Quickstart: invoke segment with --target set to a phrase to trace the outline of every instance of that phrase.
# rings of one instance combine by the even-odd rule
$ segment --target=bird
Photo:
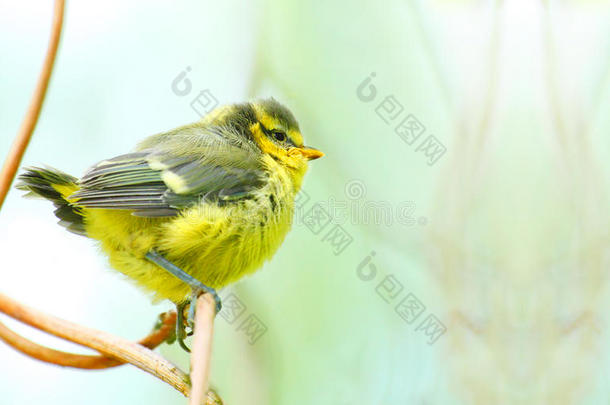
[[[145,138],[131,152],[97,162],[80,179],[50,167],[28,167],[19,175],[17,188],[27,192],[26,197],[41,197],[52,202],[60,225],[73,233],[95,240],[107,256],[110,265],[152,296],[153,301],[170,300],[176,305],[179,318],[176,332],[179,343],[186,350],[183,311],[200,293],[211,293],[216,302],[216,310],[220,311],[221,301],[216,291],[254,272],[277,251],[291,227],[296,196],[300,189],[310,161],[325,156],[320,150],[305,145],[298,123],[291,111],[273,98],[217,107],[197,122]],[[189,318],[192,327],[194,305],[190,305]]]

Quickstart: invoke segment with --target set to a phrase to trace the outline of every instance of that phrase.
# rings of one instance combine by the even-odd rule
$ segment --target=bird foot
[[[192,288],[191,296],[189,300],[177,305],[177,314],[178,314],[176,326],[176,339],[178,343],[185,351],[190,352],[190,350],[184,341],[185,339],[193,334],[195,325],[195,321],[196,303],[199,296],[206,293],[211,294],[215,302],[216,314],[222,309],[222,301],[215,289],[212,288],[199,283],[200,285]],[[185,320],[184,316],[184,311],[187,305],[189,306],[188,314]],[[186,327],[190,328],[190,331],[187,331]]]

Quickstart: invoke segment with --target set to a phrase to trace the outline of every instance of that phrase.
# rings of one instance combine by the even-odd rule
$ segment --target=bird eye
[[[277,131],[273,133],[274,138],[279,141],[282,142],[286,140],[286,135],[285,133],[280,131]]]

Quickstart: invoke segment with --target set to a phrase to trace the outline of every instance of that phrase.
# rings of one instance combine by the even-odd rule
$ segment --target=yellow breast
[[[156,299],[169,299],[175,302],[181,302],[190,294],[190,288],[175,277],[145,259],[144,255],[151,249],[155,249],[179,267],[203,283],[214,288],[220,288],[256,270],[275,253],[292,225],[295,195],[300,185],[305,169],[295,172],[289,172],[270,157],[265,162],[270,168],[270,179],[266,186],[257,191],[254,198],[221,206],[204,202],[183,211],[177,217],[156,219],[133,217],[129,212],[112,210],[90,210],[86,211],[87,232],[89,236],[100,241],[102,249],[108,254],[111,265],[135,281],[137,285],[154,294]]]

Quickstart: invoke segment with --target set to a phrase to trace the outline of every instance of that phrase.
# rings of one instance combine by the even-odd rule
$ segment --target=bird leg
[[[150,250],[145,256],[147,260],[151,261],[167,271],[191,287],[192,293],[190,303],[189,314],[187,320],[190,327],[193,328],[195,316],[195,303],[198,297],[203,293],[208,293],[212,295],[216,304],[216,314],[222,309],[222,303],[220,298],[215,289],[205,285],[190,275],[168,260],[163,256],[154,250]],[[189,348],[184,344],[184,340],[187,336],[184,324],[184,316],[183,312],[185,307],[189,304],[189,301],[177,305],[176,339],[183,349],[190,352]]]

